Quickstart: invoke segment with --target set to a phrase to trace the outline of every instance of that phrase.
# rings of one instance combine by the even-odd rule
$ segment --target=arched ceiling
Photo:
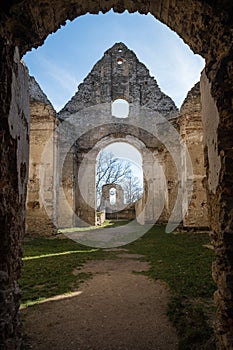
[[[124,0],[102,0],[98,1],[90,0],[52,0],[48,1],[42,0],[14,0],[3,2],[0,6],[0,20],[1,24],[0,31],[3,37],[11,37],[12,43],[20,47],[21,55],[32,48],[43,44],[43,42],[48,35],[58,30],[61,25],[65,25],[66,20],[72,20],[77,17],[87,13],[98,14],[99,10],[105,13],[111,9],[116,12],[120,13],[126,10],[133,12],[137,11],[144,14],[149,12],[162,22],[166,24],[180,35],[187,44],[196,52],[206,57],[210,48],[216,46],[216,49],[220,44],[220,37],[223,43],[230,33],[230,27],[232,27],[233,15],[232,17],[233,8],[232,1],[203,1],[191,0],[187,2],[186,0],[172,0],[168,1],[160,0],[154,1],[144,0],[140,1]]]

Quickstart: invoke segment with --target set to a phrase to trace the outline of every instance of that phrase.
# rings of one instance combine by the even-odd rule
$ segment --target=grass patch
[[[77,227],[73,227],[60,229],[59,228],[58,233],[83,232],[88,231],[95,230],[103,228],[116,227],[128,224],[129,222],[130,221],[118,220],[120,221],[110,220],[105,220],[103,224],[101,225],[95,226]]]
[[[213,331],[213,320],[215,309],[213,301],[213,294],[216,288],[213,282],[211,274],[211,266],[214,259],[214,254],[212,250],[208,249],[203,246],[209,243],[209,237],[208,233],[165,234],[163,226],[154,226],[143,238],[136,241],[127,246],[131,253],[143,254],[146,260],[151,263],[151,269],[144,273],[151,278],[163,280],[169,285],[171,292],[171,299],[168,308],[168,315],[176,327],[179,337],[179,350],[215,349]]]
[[[124,247],[128,249],[130,253],[135,253],[145,255],[143,259],[151,263],[151,269],[144,273],[150,278],[163,280],[169,285],[171,292],[171,298],[168,307],[168,315],[176,327],[179,337],[179,350],[210,350],[214,349],[212,320],[215,310],[213,303],[213,295],[215,288],[211,275],[211,265],[214,259],[214,254],[212,250],[204,247],[210,243],[208,233],[166,234],[163,226],[155,226],[140,239]],[[24,243],[24,264],[20,284],[23,291],[22,305],[31,305],[43,300],[60,294],[69,293],[78,289],[80,284],[92,275],[78,272],[79,268],[87,261],[91,259],[116,259],[117,252],[108,252],[102,249],[94,249],[87,247],[68,239],[56,239],[36,238]],[[118,221],[117,225],[123,223]]]
[[[85,262],[91,259],[105,259],[107,256],[115,259],[115,254],[98,249],[93,249],[79,244],[69,239],[60,239],[36,238],[24,243],[24,253],[22,275],[20,281],[20,285],[23,291],[22,300],[22,306],[29,306],[51,297],[62,294],[70,293],[78,289],[80,283],[91,277],[91,274],[86,274],[82,273],[74,274],[73,271],[77,271]]]

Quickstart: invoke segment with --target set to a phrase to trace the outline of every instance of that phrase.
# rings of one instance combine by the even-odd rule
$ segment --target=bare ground
[[[21,312],[31,349],[38,350],[140,350],[177,350],[177,339],[176,332],[166,316],[166,312],[169,295],[169,291],[164,282],[151,280],[144,275],[133,273],[147,270],[150,264],[138,260],[139,256],[123,251],[117,260],[90,261],[80,270],[73,270],[74,274],[81,272],[90,272],[94,274],[93,278],[82,284],[80,290],[68,296],[63,295],[49,300],[45,302],[23,310]]]

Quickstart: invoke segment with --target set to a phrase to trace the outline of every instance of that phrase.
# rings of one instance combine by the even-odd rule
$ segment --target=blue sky
[[[117,157],[123,161],[125,161],[130,162],[130,166],[132,171],[133,176],[138,177],[138,180],[139,178],[141,184],[143,184],[143,180],[142,161],[142,157],[139,151],[134,147],[124,142],[115,142],[104,148],[105,152],[109,152],[114,154]]]
[[[83,81],[94,65],[103,55],[106,50],[113,46],[115,42],[124,42],[150,70],[151,75],[155,77],[162,91],[169,95],[179,108],[190,89],[200,79],[200,73],[204,66],[204,60],[199,56],[194,54],[178,35],[160,22],[151,15],[130,14],[126,11],[122,14],[116,14],[111,11],[106,14],[81,16],[72,22],[67,21],[66,25],[46,39],[44,45],[26,54],[23,58],[29,69],[30,74],[34,76],[57,111],[61,109],[77,90],[77,86]]]
[[[66,25],[46,39],[44,45],[26,54],[23,58],[29,69],[30,74],[34,76],[57,111],[63,107],[77,91],[77,87],[89,73],[96,62],[103,56],[104,52],[118,42],[124,42],[129,48],[135,52],[139,60],[143,62],[149,70],[151,75],[155,77],[162,91],[171,97],[179,108],[188,92],[200,78],[200,73],[204,67],[204,60],[199,56],[194,54],[178,35],[160,22],[151,15],[130,14],[126,11],[122,14],[116,14],[111,11],[105,14],[81,16],[72,22],[67,21]],[[107,150],[113,152],[117,157],[133,161],[132,169],[136,176],[142,177],[140,155],[131,145],[117,143],[109,146]]]

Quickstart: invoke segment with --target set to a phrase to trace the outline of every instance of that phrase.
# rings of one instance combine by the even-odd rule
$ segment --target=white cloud
[[[34,75],[37,81],[57,111],[60,110],[75,92],[77,88],[77,80],[72,72],[65,70],[62,66],[40,53],[37,53],[33,58],[33,62],[37,67],[38,72],[30,72],[30,74]],[[25,60],[27,64],[27,57]]]
[[[89,72],[98,59],[100,59],[106,49],[107,49],[117,41],[123,41],[129,48],[133,50],[141,61],[149,68],[151,75],[155,77],[162,91],[169,95],[179,107],[181,105],[188,92],[199,79],[201,71],[204,65],[203,60],[196,55],[193,55],[188,46],[184,44],[177,34],[170,30],[164,25],[155,19],[150,15],[144,16],[137,14],[130,14],[124,13],[123,15],[108,13],[109,14],[97,16],[89,15],[81,17],[50,37],[40,49],[32,51],[25,60],[31,63],[27,66],[33,66],[33,74],[57,110],[60,110],[76,91],[78,83],[82,81]],[[99,38],[102,38],[100,43]]]
[[[187,45],[185,45],[179,37],[173,32],[168,33],[167,40],[161,44],[155,36],[155,40],[151,37],[151,42],[153,45],[144,44],[136,45],[139,47],[135,51],[140,60],[149,68],[151,75],[155,77],[162,91],[171,97],[179,108],[188,92],[200,78],[200,73],[204,67],[204,61],[199,55],[194,55]]]

